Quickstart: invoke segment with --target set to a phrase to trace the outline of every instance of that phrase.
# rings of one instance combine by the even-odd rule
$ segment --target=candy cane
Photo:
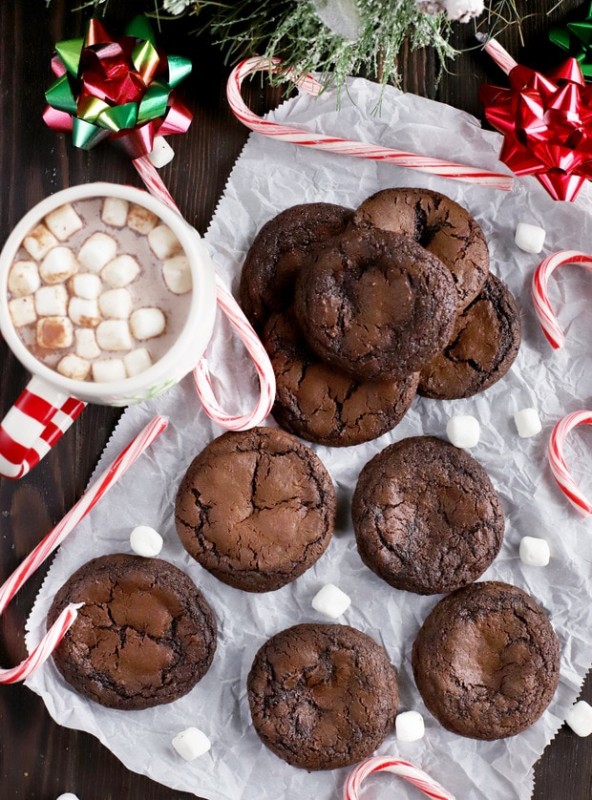
[[[157,416],[128,444],[107,469],[93,484],[65,516],[43,539],[0,588],[0,615],[30,576],[37,570],[115,483],[124,475],[137,459],[166,428],[169,422],[165,417]],[[0,668],[0,684],[9,684],[24,680],[43,664],[59,644],[76,619],[78,611],[82,604],[69,604],[63,611],[44,637],[27,658],[15,667],[7,669]]]
[[[586,270],[592,271],[592,256],[578,251],[560,251],[552,254],[540,263],[533,276],[532,285],[532,296],[535,312],[546,338],[554,349],[560,349],[565,344],[565,336],[559,325],[548,298],[548,281],[555,269],[566,264],[582,264]]]
[[[195,388],[204,409],[210,418],[222,427],[229,430],[245,430],[261,423],[269,414],[275,398],[276,385],[274,372],[268,355],[254,330],[235,300],[220,278],[216,275],[217,304],[242,342],[252,359],[258,376],[260,387],[259,399],[252,410],[243,415],[234,416],[227,413],[221,406],[216,399],[206,357],[201,358],[193,372]],[[179,210],[157,171],[147,157],[132,161],[148,190],[164,203],[179,213]]]
[[[518,65],[518,62],[500,45],[498,41],[492,38],[485,44],[484,49],[496,64],[507,74],[515,67]]]
[[[241,95],[241,87],[245,78],[259,71],[282,73],[281,60],[253,57],[244,60],[233,69],[227,83],[227,98],[232,111],[239,120],[254,132],[279,140],[328,152],[389,163],[450,179],[464,181],[506,191],[511,191],[513,181],[511,176],[482,170],[478,168],[381,146],[308,131],[304,128],[285,125],[259,117],[248,108]],[[294,82],[307,93],[318,95],[322,87],[310,74]],[[293,73],[284,70],[287,79],[293,79]]]
[[[561,490],[580,514],[586,516],[592,514],[592,504],[585,497],[579,488],[570,473],[563,454],[563,447],[569,433],[577,426],[587,424],[592,426],[592,410],[580,410],[567,415],[556,424],[552,432],[548,447],[548,457],[552,472]]]
[[[397,775],[413,785],[427,796],[436,800],[455,800],[455,797],[434,780],[426,773],[406,761],[383,756],[369,757],[350,772],[345,784],[343,794],[343,800],[358,800],[359,796],[358,792],[365,779],[372,774],[385,771]]]

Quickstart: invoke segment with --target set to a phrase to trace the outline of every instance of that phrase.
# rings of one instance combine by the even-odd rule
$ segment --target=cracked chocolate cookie
[[[441,600],[426,619],[413,645],[412,662],[416,684],[429,711],[450,731],[470,738],[492,740],[516,735],[530,726],[542,715],[553,697],[559,680],[560,650],[558,638],[541,606],[529,595],[515,586],[499,582],[482,582],[462,589]]]
[[[458,310],[462,310],[477,296],[485,282],[489,271],[489,256],[487,244],[481,228],[468,211],[451,199],[437,192],[413,188],[392,188],[377,192],[362,203],[354,214],[354,223],[363,227],[371,226],[411,237],[423,247],[433,253],[450,271],[455,282],[458,298]]]
[[[281,311],[292,303],[295,278],[302,267],[308,263],[318,247],[322,246],[329,240],[343,231],[351,220],[353,210],[341,206],[327,203],[310,203],[290,207],[265,224],[256,237],[248,253],[242,270],[239,291],[240,304],[252,324],[259,329],[265,322],[270,313]]]
[[[375,229],[351,229],[333,241],[333,247],[323,249],[310,264],[300,272],[296,283],[295,305],[298,321],[309,344],[320,358],[359,379],[372,380],[394,380],[418,371],[438,353],[450,339],[456,315],[456,293],[451,274],[438,259],[410,238]]]
[[[291,310],[280,314],[271,314],[263,332],[262,341],[270,357],[276,378],[276,397],[272,414],[281,427],[309,441],[330,446],[349,446],[372,440],[392,429],[400,422],[415,397],[419,374],[414,373],[400,380],[379,382],[359,381],[342,371],[322,362],[308,346]]]
[[[182,543],[191,556],[221,581],[238,589],[254,592],[273,591],[294,580],[314,564],[327,548],[333,532],[336,507],[336,495],[330,476],[315,453],[288,433],[274,428],[261,427],[238,433],[227,433],[212,441],[191,463],[178,491],[175,514],[177,531]]]
[[[63,609],[70,603],[83,603],[76,620],[53,655],[57,667],[67,682],[83,695],[107,707],[126,710],[147,708],[174,701],[189,692],[208,671],[215,653],[217,628],[214,613],[201,593],[185,573],[166,561],[123,554],[98,557],[80,567],[56,594],[48,615],[48,627],[53,624]]]
[[[247,690],[253,725],[263,743],[277,755],[292,765],[309,770],[333,769],[353,764],[370,755],[384,740],[393,726],[399,703],[397,674],[384,649],[365,634],[348,626],[336,624],[300,624],[280,632],[267,641],[256,654],[248,679]]]
[[[502,378],[511,367],[518,353],[521,340],[520,311],[514,298],[506,285],[491,273],[480,293],[458,317],[449,342],[441,353],[432,360],[422,369],[418,391],[423,396],[438,400],[466,398],[485,390]]]
[[[395,588],[426,595],[453,591],[476,580],[494,560],[502,544],[504,531],[504,516],[500,501],[485,470],[465,451],[434,437],[411,437],[390,445],[368,462],[360,474],[352,501],[352,514],[358,550],[363,562],[380,577]]]

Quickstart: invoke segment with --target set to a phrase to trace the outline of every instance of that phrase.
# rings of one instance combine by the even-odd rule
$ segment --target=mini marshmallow
[[[92,328],[79,328],[75,330],[76,353],[81,359],[92,360],[99,357],[101,355],[101,351],[97,344],[95,332]]]
[[[64,349],[72,346],[73,342],[73,329],[72,324],[69,318],[64,316],[49,316],[37,321],[36,335],[36,339],[38,346],[47,349]]]
[[[152,229],[148,235],[148,239],[149,245],[153,252],[159,259],[164,260],[180,250],[181,246],[179,241],[174,233],[167,225],[161,224]]]
[[[71,278],[68,285],[71,292],[78,297],[89,300],[96,300],[101,293],[102,289],[102,282],[99,276],[91,273],[78,273]]]
[[[538,226],[527,223],[520,222],[517,226],[515,234],[515,243],[519,248],[528,253],[537,254],[541,252],[543,248],[546,234],[545,230]]]
[[[57,240],[44,224],[39,224],[23,239],[23,246],[30,256],[37,261],[42,260],[52,248],[58,244]]]
[[[143,206],[136,204],[131,204],[128,214],[127,221],[127,225],[133,230],[141,234],[148,234],[154,228],[158,221],[158,217]]]
[[[480,426],[478,420],[474,417],[470,415],[459,415],[450,418],[447,424],[446,431],[450,442],[455,446],[461,448],[470,448],[474,447],[478,444],[480,436]]]
[[[125,288],[109,289],[101,294],[98,301],[100,310],[104,317],[111,319],[128,319],[131,313],[133,306],[133,302],[130,294]]]
[[[69,353],[61,359],[56,368],[59,373],[68,378],[75,380],[86,380],[90,373],[91,369],[91,364],[86,360],[73,353]]]
[[[118,198],[110,197],[106,197],[103,202],[101,218],[108,225],[120,228],[125,226],[127,219],[129,203],[125,200]]]
[[[592,734],[592,706],[585,701],[582,700],[575,703],[568,712],[565,719],[565,723],[580,737],[586,737]]]
[[[11,269],[8,278],[8,289],[14,297],[22,297],[34,294],[40,286],[41,282],[37,265],[35,261],[16,261]]]
[[[313,608],[318,612],[332,619],[336,619],[342,615],[351,605],[351,598],[335,585],[330,583],[323,586],[315,596],[312,601]]]
[[[78,272],[79,267],[78,262],[73,252],[69,247],[63,246],[57,246],[48,253],[43,260],[40,266],[40,274],[43,280],[48,284],[53,284],[62,283]]]
[[[69,792],[63,794],[59,796],[56,800],[79,800],[79,798],[74,794]]]
[[[124,320],[108,320],[100,323],[96,332],[97,343],[102,350],[113,351],[124,351],[131,350],[133,346],[129,328],[128,322]]]
[[[172,741],[172,745],[178,754],[187,761],[191,761],[209,751],[211,747],[210,739],[200,730],[194,727],[189,727],[175,736]]]
[[[145,340],[156,337],[162,334],[166,327],[166,316],[159,308],[147,307],[136,310],[132,314],[130,320],[130,324],[133,336],[139,340]]]
[[[163,538],[156,530],[148,526],[141,525],[133,529],[130,535],[130,545],[132,549],[137,555],[148,558],[152,558],[158,556],[162,549],[163,545]]]
[[[129,255],[125,254],[114,259],[103,268],[101,275],[103,280],[113,288],[122,288],[133,282],[140,272],[140,267],[136,259]]]
[[[83,267],[92,272],[100,272],[101,269],[114,258],[117,250],[117,241],[111,236],[102,232],[95,232],[84,243],[80,249],[78,255],[78,260]]]
[[[59,284],[52,286],[43,286],[36,291],[35,296],[35,305],[36,311],[39,316],[65,316],[67,312],[68,294],[63,284]]]
[[[154,139],[153,147],[152,151],[148,154],[148,158],[154,167],[158,169],[162,168],[173,160],[175,154],[174,151],[163,136],[156,136]]]
[[[74,297],[70,299],[68,306],[68,315],[73,322],[77,325],[84,328],[95,328],[101,322],[101,316],[97,301],[92,299],[86,299],[78,297]]]
[[[56,238],[61,241],[65,241],[74,233],[83,227],[82,221],[71,204],[65,204],[46,215],[45,220],[47,227]]]
[[[177,255],[165,261],[163,265],[163,276],[166,284],[170,291],[178,295],[184,294],[192,290],[192,278],[188,260],[185,255]]]
[[[120,359],[95,360],[92,365],[92,374],[94,382],[112,382],[125,379],[126,375],[124,362]]]
[[[526,408],[515,412],[514,417],[515,423],[518,431],[518,435],[522,438],[526,438],[534,436],[541,432],[542,426],[538,412],[536,408]]]
[[[21,297],[10,300],[8,304],[10,316],[13,324],[15,328],[20,328],[35,323],[37,319],[35,307],[35,302],[32,296]]]
[[[547,540],[542,538],[525,536],[521,539],[519,547],[519,553],[521,561],[526,565],[533,566],[548,566],[550,559],[550,549]]]
[[[140,348],[132,351],[124,356],[124,361],[126,368],[127,374],[130,378],[143,372],[152,365],[151,357],[148,351],[144,348]]]
[[[408,742],[412,742],[417,741],[423,738],[425,733],[425,726],[423,717],[418,711],[406,711],[398,714],[395,720],[395,724],[396,736],[399,741]]]

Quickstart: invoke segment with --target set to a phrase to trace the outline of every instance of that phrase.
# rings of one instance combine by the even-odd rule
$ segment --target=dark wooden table
[[[69,10],[75,4],[54,0],[48,11],[42,1],[16,0],[0,3],[0,173],[3,187],[0,196],[0,244],[27,209],[50,193],[70,185],[97,180],[139,183],[130,164],[108,145],[88,153],[75,150],[64,136],[48,131],[42,122],[43,91],[50,81],[49,62],[54,41],[82,33],[82,15]],[[189,798],[127,771],[116,758],[90,735],[55,726],[38,697],[21,686],[0,687],[0,800],[53,800],[62,792],[73,791],[83,800],[168,800]],[[225,103],[224,84],[228,69],[207,39],[188,36],[188,23],[164,24],[161,38],[167,50],[192,57],[195,72],[185,85],[184,96],[196,115],[189,133],[175,143],[177,158],[162,174],[187,219],[204,233],[231,168],[248,134],[233,118]],[[88,409],[68,434],[33,473],[16,483],[0,478],[0,579],[1,583],[80,496],[120,412],[97,406]],[[437,67],[432,53],[400,54],[405,88],[481,115],[476,89],[483,80],[502,81],[501,73],[478,51],[471,51],[452,63],[436,88]],[[589,800],[592,796],[592,737],[581,740],[564,727],[537,764],[534,800]],[[561,55],[546,42],[549,19],[542,13],[554,4],[546,0],[531,0],[525,4],[534,15],[523,24],[523,45],[515,28],[501,38],[517,59],[541,69],[561,61]],[[0,665],[16,664],[25,654],[22,629],[43,577],[41,572],[29,582],[0,621]],[[0,414],[4,414],[27,382],[26,372],[0,341]],[[262,111],[277,100],[277,94],[256,84],[248,89],[252,106]],[[109,7],[115,26],[136,10],[134,2],[111,3]],[[552,18],[582,17],[585,4],[568,0]],[[592,681],[589,676],[581,697],[592,702]],[[470,25],[459,32],[459,44],[470,41]]]

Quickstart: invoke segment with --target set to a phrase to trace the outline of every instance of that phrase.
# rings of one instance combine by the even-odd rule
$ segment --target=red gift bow
[[[505,136],[500,158],[516,175],[534,175],[554,199],[571,201],[575,200],[585,181],[592,178],[592,86],[585,83],[579,63],[571,57],[556,71],[547,76],[519,64],[508,71],[511,89],[485,85],[480,88],[480,97],[485,106],[486,119]]]

